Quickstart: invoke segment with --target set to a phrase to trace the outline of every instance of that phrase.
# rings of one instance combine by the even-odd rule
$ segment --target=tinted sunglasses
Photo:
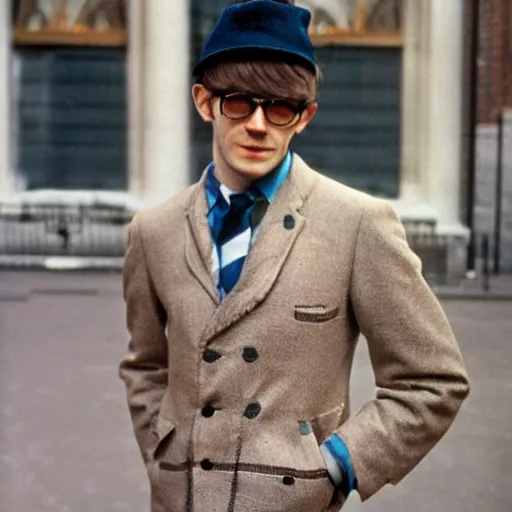
[[[232,120],[241,120],[250,117],[260,105],[262,107],[265,117],[269,123],[279,126],[287,126],[299,120],[306,107],[312,102],[302,101],[295,101],[283,99],[271,99],[257,98],[247,93],[235,92],[231,92],[213,91],[213,95],[220,98],[220,111],[222,115]]]

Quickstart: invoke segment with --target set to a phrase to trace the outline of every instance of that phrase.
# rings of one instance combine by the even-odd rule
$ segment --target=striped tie
[[[221,287],[227,295],[231,291],[239,279],[245,259],[250,248],[253,231],[262,219],[267,207],[267,200],[256,190],[251,190],[247,192],[231,195],[229,209],[223,220],[219,231],[214,235],[216,244],[219,248],[220,262],[219,277]]]

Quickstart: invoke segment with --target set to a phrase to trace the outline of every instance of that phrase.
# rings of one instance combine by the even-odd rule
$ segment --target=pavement
[[[117,376],[117,366],[125,352],[128,338],[124,324],[124,306],[121,296],[121,279],[119,273],[63,273],[11,271],[0,273],[0,512],[141,512],[149,510],[147,478],[133,436],[122,383]],[[355,492],[348,501],[342,512],[512,512],[512,410],[510,397],[512,393],[512,334],[511,305],[508,300],[462,300],[453,298],[441,300],[460,344],[471,379],[471,393],[450,431],[416,469],[396,487],[387,487],[363,505]],[[365,341],[361,340],[357,349],[351,390],[353,412],[374,395],[374,382]]]
[[[464,280],[457,285],[432,285],[432,289],[441,300],[473,300],[512,301],[512,275],[492,275],[487,280],[480,276],[474,279],[468,279]]]

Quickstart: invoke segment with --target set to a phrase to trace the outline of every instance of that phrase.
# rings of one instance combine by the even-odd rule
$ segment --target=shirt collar
[[[290,171],[292,162],[292,155],[289,150],[286,156],[280,166],[260,180],[253,184],[265,197],[269,203],[274,199],[279,189],[286,179]],[[227,203],[230,204],[229,196],[235,192],[219,182],[214,173],[214,165],[212,161],[207,170],[208,174],[206,182],[206,192],[208,201],[209,213],[215,207],[221,196],[223,196]]]

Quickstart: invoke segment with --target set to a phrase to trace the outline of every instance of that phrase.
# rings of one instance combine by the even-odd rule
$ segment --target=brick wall
[[[478,123],[494,123],[504,107],[512,108],[512,3],[508,0],[480,0],[480,35],[478,59],[479,68],[478,85]]]

